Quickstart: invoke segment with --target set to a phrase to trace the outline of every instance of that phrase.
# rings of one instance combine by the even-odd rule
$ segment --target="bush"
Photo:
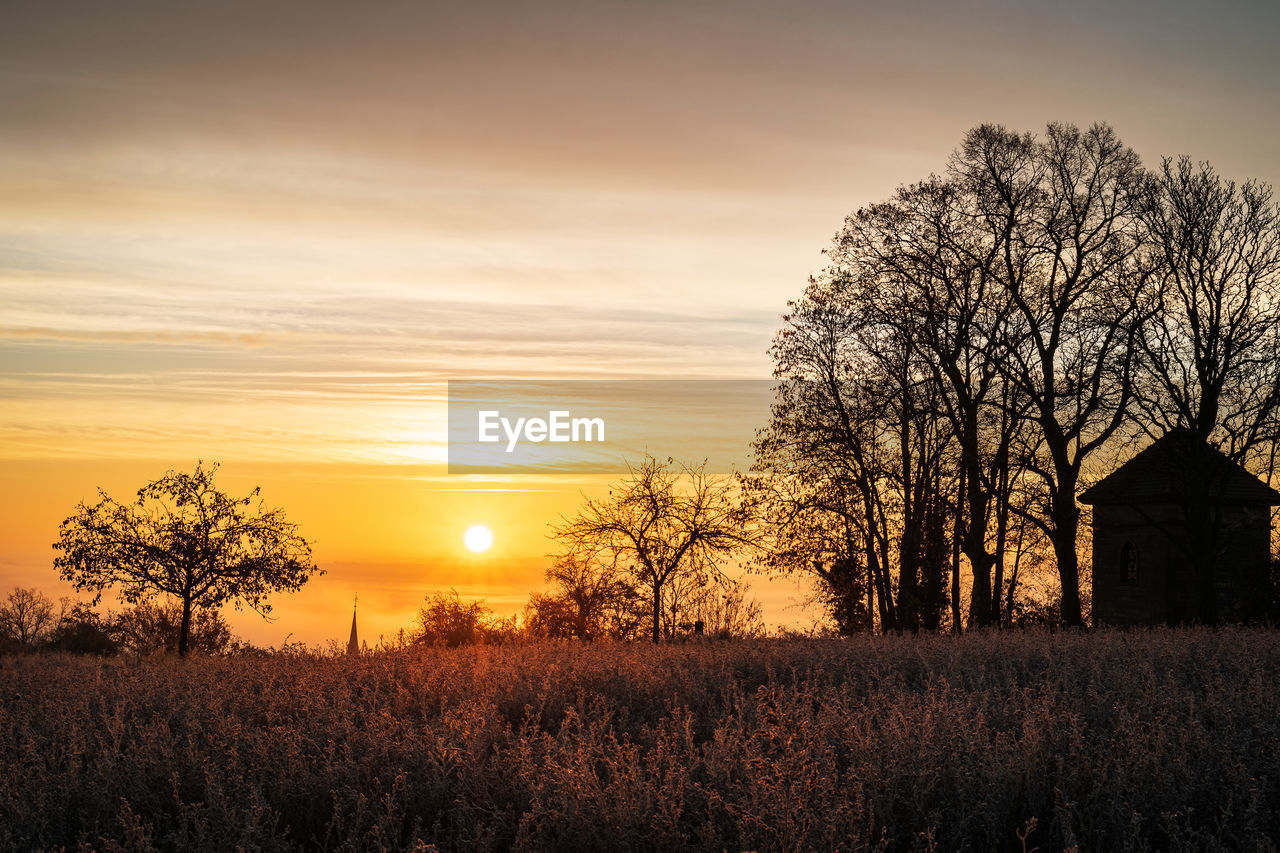
[[[79,654],[102,655],[112,655],[120,649],[114,622],[109,616],[103,617],[84,604],[76,604],[61,619],[51,635],[46,645],[48,649]]]
[[[492,610],[485,605],[483,600],[462,601],[455,589],[447,593],[440,592],[428,597],[425,604],[420,607],[417,617],[417,624],[410,637],[414,643],[425,645],[442,645],[450,648],[488,641],[502,641],[514,639],[518,632],[513,620],[505,620],[494,617]]]
[[[115,629],[122,649],[141,654],[164,652],[176,653],[179,647],[182,610],[181,602],[171,600],[160,602],[144,602],[122,612],[115,620]],[[206,654],[225,654],[231,649],[234,639],[230,627],[216,609],[197,609],[192,615],[188,642],[190,651]]]

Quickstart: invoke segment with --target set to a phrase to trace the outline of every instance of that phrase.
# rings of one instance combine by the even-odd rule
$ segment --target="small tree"
[[[16,587],[0,608],[0,638],[10,641],[23,648],[30,648],[46,638],[56,626],[59,617],[55,615],[54,603],[39,590]]]
[[[575,553],[595,555],[609,563],[628,566],[637,586],[650,595],[653,642],[660,642],[663,586],[679,576],[717,576],[716,561],[758,543],[746,510],[735,498],[732,481],[707,474],[704,463],[696,468],[668,459],[665,464],[647,455],[640,465],[629,468],[629,476],[602,501],[588,501],[580,514],[555,530],[553,534]]]
[[[212,478],[218,466],[198,464],[193,475],[171,471],[140,489],[135,502],[123,505],[99,490],[100,500],[92,505],[83,503],[61,524],[55,566],[78,589],[101,593],[106,587],[116,587],[124,600],[134,605],[165,593],[182,603],[177,652],[184,656],[188,650],[193,612],[198,608],[216,608],[224,604],[246,605],[266,617],[272,609],[266,597],[273,592],[298,590],[314,573],[323,574],[312,562],[310,546],[280,510],[253,505],[261,490],[256,488],[245,498],[233,498],[215,488]]]

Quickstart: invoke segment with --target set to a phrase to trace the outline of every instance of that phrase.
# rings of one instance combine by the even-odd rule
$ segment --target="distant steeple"
[[[353,605],[353,615],[350,636],[347,651],[348,654],[359,654],[359,645],[357,632],[356,613],[356,605],[358,602],[358,595]]]

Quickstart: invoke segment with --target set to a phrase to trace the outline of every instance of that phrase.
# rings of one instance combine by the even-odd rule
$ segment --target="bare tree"
[[[977,219],[1002,249],[993,270],[1008,297],[1016,324],[1002,371],[1028,403],[1039,433],[1038,452],[1020,463],[1043,484],[1043,506],[1030,518],[1042,527],[1052,544],[1062,588],[1062,620],[1069,625],[1083,625],[1077,545],[1080,515],[1076,494],[1084,461],[1101,447],[1125,424],[1133,391],[1135,336],[1143,321],[1143,296],[1149,272],[1142,263],[1140,230],[1134,226],[1141,212],[1143,174],[1137,154],[1122,144],[1108,125],[1096,125],[1084,131],[1073,126],[1050,124],[1043,141],[992,125],[971,130],[951,164],[951,175],[978,201]]]
[[[858,526],[857,497],[838,480],[798,472],[780,473],[790,469],[790,462],[776,454],[776,438],[770,437],[767,430],[758,447],[767,455],[757,463],[757,474],[744,479],[744,485],[753,493],[764,528],[770,532],[769,547],[761,554],[756,569],[772,574],[811,576],[816,582],[815,600],[827,611],[840,635],[847,635],[875,629],[875,604],[873,582],[862,559],[864,535]]]
[[[1186,536],[1173,539],[1186,548],[1200,588],[1198,620],[1217,622],[1213,568],[1224,541],[1219,501],[1214,498],[1224,467],[1215,464],[1216,447],[1232,460],[1271,470],[1280,421],[1280,216],[1269,186],[1250,181],[1240,185],[1222,178],[1207,164],[1197,167],[1185,157],[1175,161],[1166,158],[1149,181],[1145,218],[1159,287],[1152,294],[1153,309],[1139,336],[1141,375],[1136,409],[1142,426],[1154,435],[1175,430],[1183,431]]]
[[[819,545],[844,555],[829,560],[817,553],[805,561],[788,558],[777,565],[812,572],[824,582],[858,583],[851,569],[861,566],[866,576],[867,607],[884,631],[936,626],[944,606],[947,559],[925,535],[944,518],[943,466],[950,437],[945,421],[937,417],[939,391],[919,362],[906,328],[878,322],[867,266],[847,263],[838,237],[830,269],[810,283],[803,299],[793,303],[771,350],[779,385],[770,423],[755,443],[755,472],[782,484],[773,491],[770,513],[779,542],[797,541],[794,523],[803,517],[826,523],[838,536]],[[856,610],[847,590],[832,588],[831,602],[847,616]],[[839,535],[858,539],[856,557],[841,539]]]
[[[1137,401],[1144,425],[1163,432],[1178,428],[1190,430],[1197,439],[1213,443],[1238,462],[1276,436],[1280,394],[1280,216],[1269,186],[1250,181],[1240,185],[1222,178],[1207,163],[1197,168],[1185,157],[1175,162],[1167,158],[1150,180],[1144,218],[1159,265],[1156,269],[1160,287],[1153,291],[1154,307],[1140,337],[1144,385]]]
[[[16,587],[0,608],[0,636],[7,637],[25,648],[32,647],[49,636],[56,627],[60,617],[56,615],[54,602],[37,589]]]
[[[793,302],[771,349],[778,386],[769,424],[755,442],[753,470],[770,483],[764,500],[774,538],[774,567],[816,574],[824,584],[854,584],[865,573],[867,623],[892,631],[899,624],[893,564],[894,538],[888,506],[891,498],[884,475],[890,464],[885,436],[889,428],[870,388],[879,378],[877,365],[861,343],[865,321],[829,278],[812,280],[803,299]],[[838,610],[856,610],[851,587],[832,586],[832,600]],[[799,531],[798,524],[818,523],[830,534],[814,538]]]
[[[719,576],[718,562],[758,543],[747,509],[736,499],[732,480],[707,474],[705,462],[695,467],[668,459],[665,464],[648,455],[639,465],[629,466],[629,475],[602,500],[588,500],[578,515],[555,529],[553,534],[572,552],[624,566],[636,585],[650,596],[653,642],[660,642],[664,586],[675,578],[690,576],[709,579]]]
[[[868,292],[854,297],[866,306],[881,334],[870,338],[874,342],[898,335],[907,341],[934,394],[921,396],[935,407],[927,414],[949,421],[947,440],[956,443],[960,503],[954,514],[958,543],[971,568],[970,625],[998,624],[1001,615],[1010,449],[1026,418],[1025,401],[1002,375],[1002,360],[1008,356],[1012,307],[993,270],[1003,250],[1001,238],[975,225],[977,204],[957,183],[935,178],[900,190],[891,201],[871,206],[850,217],[830,254],[855,277],[867,283]],[[906,518],[908,530],[921,530],[920,518]],[[993,543],[989,534],[992,522],[997,527]]]
[[[701,622],[703,633],[708,636],[722,638],[758,638],[766,635],[761,605],[753,598],[749,598],[745,586],[739,582],[731,582],[720,586],[703,586],[698,589],[688,604],[688,612],[696,624]]]

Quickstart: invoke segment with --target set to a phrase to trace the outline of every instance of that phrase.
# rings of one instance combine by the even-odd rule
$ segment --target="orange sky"
[[[423,595],[450,586],[511,612],[540,584],[548,527],[600,481],[459,479],[443,473],[444,382],[451,378],[767,377],[766,349],[787,299],[797,296],[845,214],[941,167],[967,127],[988,120],[1037,131],[1048,120],[1107,121],[1150,162],[1167,153],[1211,160],[1225,175],[1276,181],[1280,112],[1277,14],[1270,5],[906,3],[889,10],[849,3],[384,3],[372,11],[334,3],[85,3],[10,10],[0,44],[0,589],[21,583],[60,592],[48,563],[58,521],[99,485],[122,497],[169,468],[218,459],[229,491],[255,486],[302,524],[328,574],[279,604],[275,623],[236,616],[236,627],[257,642],[342,638],[357,589],[367,637],[403,625]],[[758,586],[770,624],[803,622],[790,585]],[[498,544],[482,559],[461,551],[461,532],[473,521],[492,525]]]

